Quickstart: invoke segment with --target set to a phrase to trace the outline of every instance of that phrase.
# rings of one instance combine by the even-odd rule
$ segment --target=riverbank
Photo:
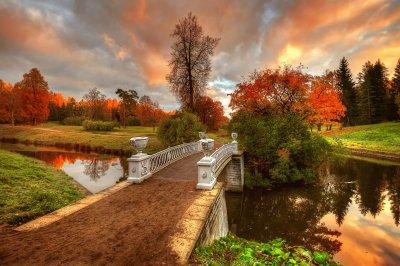
[[[11,152],[0,150],[0,224],[21,224],[33,219],[51,212],[83,198],[85,192],[73,179],[61,171],[56,170],[55,168],[47,165],[43,162]]]
[[[84,151],[92,151],[100,153],[119,154],[124,154],[128,155],[134,152],[133,148],[129,143],[129,139],[133,137],[142,136],[149,137],[149,142],[144,152],[151,154],[156,152],[162,149],[161,144],[158,140],[154,132],[152,127],[137,127],[117,128],[113,131],[101,132],[97,132],[85,131],[82,126],[72,126],[62,125],[55,123],[45,123],[41,125],[33,127],[24,125],[18,126],[4,125],[0,125],[0,140],[6,142],[32,144],[39,145],[56,146],[61,148],[74,149]]]
[[[363,155],[363,154],[372,156],[374,154],[377,156],[373,158],[381,158],[383,159],[393,157],[400,158],[400,122],[389,122],[377,124],[367,125],[342,128],[342,130],[321,131],[320,133],[330,141],[340,140],[344,146],[352,151],[357,155]]]
[[[327,265],[339,265],[332,260],[332,255],[324,252],[311,251],[299,246],[293,247],[288,246],[283,239],[277,239],[264,243],[246,240],[238,237],[230,233],[227,237],[221,238],[209,246],[196,248],[196,249],[191,259],[191,265]]]

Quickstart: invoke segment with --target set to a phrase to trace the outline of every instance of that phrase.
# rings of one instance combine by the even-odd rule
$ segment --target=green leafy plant
[[[200,131],[204,131],[205,127],[199,120],[197,116],[191,113],[183,112],[184,113],[179,113],[163,121],[160,125],[158,129],[157,136],[158,138],[164,146],[172,146],[180,144],[185,143],[191,142],[199,139],[198,132]]]
[[[270,163],[270,172],[271,183],[286,183],[311,180],[315,177],[315,172],[321,161],[327,157],[329,151],[331,151],[331,145],[320,135],[311,133],[300,117],[290,113],[286,114],[262,116],[247,112],[243,112],[233,118],[230,125],[230,130],[239,133],[239,141],[249,155],[258,159]]]
[[[277,239],[264,243],[246,240],[238,237],[231,233],[227,236],[216,241],[211,245],[206,247],[197,247],[191,261],[191,265],[297,265],[301,266],[322,265],[324,266],[339,265],[335,262],[334,262],[331,255],[325,252],[311,251],[298,246],[294,247],[289,247],[283,239]]]

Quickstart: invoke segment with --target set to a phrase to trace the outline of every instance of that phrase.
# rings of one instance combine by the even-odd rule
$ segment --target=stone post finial
[[[231,136],[233,140],[232,143],[234,146],[234,153],[237,153],[238,151],[238,142],[236,140],[238,136],[238,133],[231,133]]]
[[[145,179],[151,176],[150,169],[150,162],[149,160],[150,156],[144,153],[142,153],[143,149],[147,146],[148,137],[135,137],[130,139],[131,144],[138,153],[127,159],[128,163],[129,172],[128,173],[128,177],[127,181],[131,183],[141,183]]]

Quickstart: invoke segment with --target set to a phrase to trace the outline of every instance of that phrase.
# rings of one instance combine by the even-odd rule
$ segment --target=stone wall
[[[244,158],[243,153],[240,153],[236,155],[233,155],[231,161],[227,164],[225,168],[221,173],[218,179],[222,182],[224,182],[226,191],[230,191],[239,192],[243,191],[244,181]]]
[[[221,187],[220,191],[209,211],[206,219],[200,234],[197,240],[196,246],[200,246],[212,244],[213,241],[221,237],[225,237],[228,233],[229,230],[228,225],[228,221],[226,203],[224,189]]]

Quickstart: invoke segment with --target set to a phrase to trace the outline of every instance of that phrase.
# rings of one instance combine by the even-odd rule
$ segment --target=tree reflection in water
[[[101,176],[105,176],[107,171],[109,168],[109,164],[107,161],[94,158],[94,159],[87,160],[83,160],[82,163],[84,166],[84,174],[90,177],[93,181],[97,182],[101,177]]]
[[[361,160],[334,157],[321,167],[320,171],[321,183],[314,185],[292,186],[275,189],[271,191],[261,190],[246,190],[241,194],[227,193],[228,217],[231,230],[241,237],[262,241],[267,241],[279,237],[284,239],[291,245],[301,245],[311,248],[328,251],[333,254],[339,252],[342,244],[337,237],[342,233],[330,229],[320,220],[329,213],[334,214],[338,225],[342,225],[348,213],[350,204],[356,204],[360,212],[364,216],[369,213],[374,217],[383,210],[385,197],[387,196],[391,205],[390,209],[393,216],[395,225],[399,226],[400,200],[400,166],[392,165],[384,165]]]

